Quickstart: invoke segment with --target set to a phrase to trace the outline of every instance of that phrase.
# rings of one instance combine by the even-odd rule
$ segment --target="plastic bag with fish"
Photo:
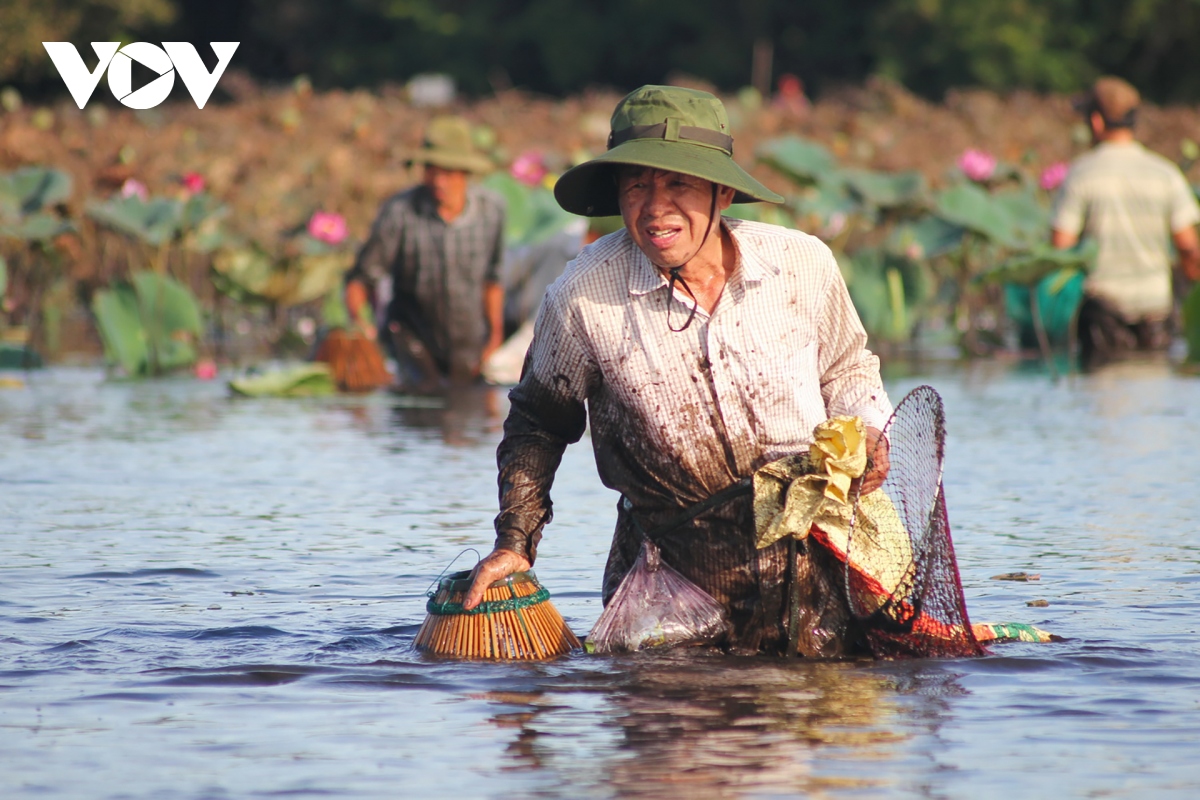
[[[652,541],[644,540],[639,555],[617,589],[586,640],[585,646],[589,653],[632,652],[652,648],[715,643],[724,638],[729,631],[729,620],[723,607],[711,596],[661,560],[659,548]]]

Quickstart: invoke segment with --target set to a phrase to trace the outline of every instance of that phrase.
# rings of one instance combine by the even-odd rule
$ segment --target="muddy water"
[[[26,388],[0,390],[0,795],[7,798],[776,797],[962,798],[1060,797],[1194,797],[1200,794],[1200,543],[1195,476],[1200,435],[1200,380],[1175,377],[1162,365],[1129,366],[1057,383],[1037,371],[993,364],[967,371],[938,371],[889,380],[894,397],[925,381],[943,392],[950,424],[946,489],[966,594],[974,620],[1030,621],[1068,638],[1058,644],[1008,644],[979,660],[820,664],[712,657],[571,658],[539,666],[436,663],[411,650],[429,582],[464,548],[487,549],[495,501],[494,458],[504,396],[482,392],[439,408],[387,396],[316,400],[233,400],[214,382],[105,383],[98,371],[52,370],[31,375]],[[598,484],[586,441],[568,450],[554,490],[556,514],[536,571],[575,630],[585,633],[599,613],[599,581],[617,498]],[[1000,582],[990,576],[1019,570],[1041,575],[1035,583]]]

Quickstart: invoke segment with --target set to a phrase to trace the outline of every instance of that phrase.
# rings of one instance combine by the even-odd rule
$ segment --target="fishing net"
[[[890,465],[882,489],[855,498],[844,562],[846,595],[851,614],[860,621],[870,649],[876,657],[955,657],[979,655],[985,653],[971,629],[953,548],[942,480],[944,455],[945,421],[941,397],[930,386],[920,386],[900,401],[871,457],[874,464],[886,459]]]

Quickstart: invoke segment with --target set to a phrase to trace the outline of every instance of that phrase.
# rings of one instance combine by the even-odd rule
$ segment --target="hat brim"
[[[484,174],[492,171],[494,165],[490,159],[480,154],[465,153],[433,149],[421,148],[410,152],[404,161],[408,167],[417,164],[438,166],[443,169],[464,171],[469,173]]]
[[[698,177],[736,190],[732,203],[766,202],[783,203],[785,198],[764,186],[745,171],[724,151],[702,145],[659,139],[634,139],[625,142],[609,151],[564,173],[555,183],[554,192],[556,200],[564,210],[581,216],[594,217],[619,215],[614,169],[618,165],[644,166]]]

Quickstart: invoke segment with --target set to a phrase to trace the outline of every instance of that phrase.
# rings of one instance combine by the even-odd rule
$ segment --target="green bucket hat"
[[[465,119],[455,116],[440,116],[432,119],[426,129],[422,145],[415,150],[410,151],[406,159],[406,164],[429,164],[449,170],[460,170],[473,173],[485,173],[491,171],[493,165],[490,159],[475,148],[469,123]]]
[[[561,207],[572,213],[589,217],[619,215],[613,168],[621,164],[651,167],[698,177],[735,190],[734,203],[760,202],[782,203],[784,198],[768,189],[748,174],[732,158],[733,143],[726,112],[720,100],[710,93],[681,87],[648,85],[634,91],[621,100],[613,112],[607,152],[564,173],[555,184],[554,194]]]

